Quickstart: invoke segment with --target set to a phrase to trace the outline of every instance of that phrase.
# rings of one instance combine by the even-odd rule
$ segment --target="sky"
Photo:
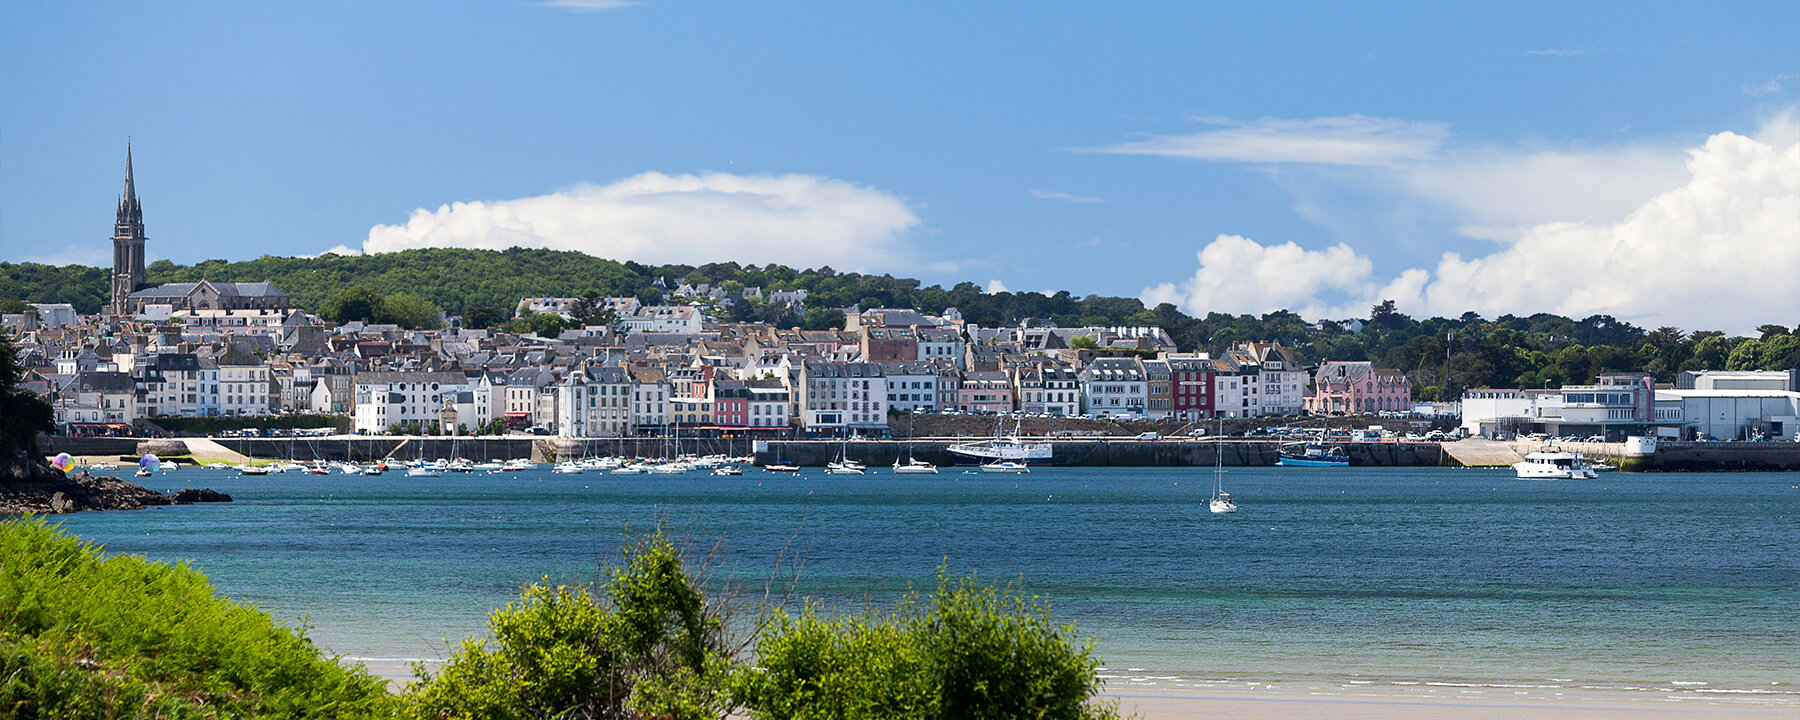
[[[1196,313],[1294,310],[1310,318],[1363,316],[1381,298],[1414,315],[1608,314],[1643,325],[1739,331],[1800,316],[1800,3],[1322,3],[761,3],[666,0],[485,2],[207,3],[16,2],[0,6],[0,260],[103,265],[129,139],[153,260],[193,261],[440,247],[551,247],[646,263],[765,262],[892,274],[1001,290],[1130,296]]]

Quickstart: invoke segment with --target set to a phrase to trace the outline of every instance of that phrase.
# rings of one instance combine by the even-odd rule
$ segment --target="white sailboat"
[[[862,475],[866,473],[867,466],[847,458],[847,440],[841,446],[838,459],[828,463],[826,470],[827,474]]]
[[[909,442],[907,446],[908,453],[904,463],[897,459],[893,467],[893,474],[938,474],[938,468],[931,463],[920,461],[913,457],[910,441],[913,434],[912,416],[909,414],[908,433]]]
[[[1216,514],[1235,513],[1238,507],[1229,493],[1223,491],[1222,487],[1223,475],[1222,463],[1223,445],[1222,420],[1220,430],[1215,441],[1216,450],[1215,455],[1215,489],[1208,505],[1210,512]]]

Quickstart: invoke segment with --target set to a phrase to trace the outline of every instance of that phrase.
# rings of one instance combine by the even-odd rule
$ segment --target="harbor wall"
[[[1051,465],[1097,467],[1120,466],[1162,466],[1185,467],[1210,466],[1218,462],[1231,466],[1265,466],[1275,464],[1281,442],[1265,440],[1234,440],[1221,443],[1201,440],[1140,441],[1123,439],[1054,440]],[[823,465],[837,458],[841,451],[853,460],[873,466],[890,465],[910,454],[916,459],[940,465],[974,464],[973,459],[950,453],[949,446],[970,441],[920,440],[909,442],[860,441],[862,442],[800,441],[771,441],[755,455],[759,464],[778,462],[806,466]],[[1436,466],[1442,464],[1443,452],[1439,443],[1341,443],[1356,466]]]

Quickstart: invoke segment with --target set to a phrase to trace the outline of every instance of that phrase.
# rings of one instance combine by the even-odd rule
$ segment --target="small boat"
[[[372,464],[363,466],[362,470],[362,474],[368,476],[379,476],[386,470],[386,466],[383,462],[382,464]]]
[[[408,468],[405,473],[407,477],[440,477],[442,472],[434,466],[430,465],[421,465]]]
[[[1215,441],[1215,490],[1208,504],[1210,512],[1216,514],[1236,513],[1238,507],[1229,493],[1223,491],[1222,484],[1224,472],[1222,468],[1223,443],[1222,422],[1221,420],[1221,432],[1214,437],[1220,438]]]
[[[612,474],[631,475],[636,475],[647,474],[648,470],[645,466],[633,463],[621,466],[608,471]]]
[[[308,474],[317,475],[327,475],[331,472],[328,467],[321,465],[313,465],[307,469]]]
[[[855,475],[864,475],[867,467],[857,462],[845,460],[827,463],[826,474]]]
[[[1288,443],[1279,448],[1277,465],[1292,467],[1347,467],[1350,461],[1342,445],[1327,447],[1318,443]]]
[[[552,473],[557,474],[580,474],[588,469],[579,463],[565,461],[555,464],[552,469]]]
[[[473,471],[475,466],[465,459],[458,459],[449,463],[445,468],[451,472],[464,473],[469,473]]]
[[[147,469],[141,468],[133,474],[137,477],[149,477],[153,476],[153,473]]]
[[[1010,461],[996,461],[996,462],[985,464],[981,466],[982,472],[987,473],[997,473],[1026,474],[1030,472],[1029,466],[1022,462]]]
[[[712,469],[711,475],[716,476],[740,476],[744,473],[741,468],[735,465],[722,465]]]
[[[903,463],[897,460],[893,468],[893,474],[938,474],[938,468],[931,463],[919,461],[910,457]]]
[[[479,471],[501,471],[506,465],[496,461],[486,461],[472,466],[470,470]]]
[[[239,467],[241,474],[248,476],[264,476],[268,475],[272,472],[271,468],[264,466],[245,465]]]
[[[1595,479],[1597,474],[1584,457],[1578,453],[1568,452],[1539,451],[1527,454],[1525,460],[1512,466],[1520,479]]]
[[[535,468],[535,464],[526,461],[514,460],[504,464],[500,469],[505,472],[518,472]]]
[[[801,470],[797,465],[781,464],[777,463],[763,466],[764,472],[775,473],[797,473]]]

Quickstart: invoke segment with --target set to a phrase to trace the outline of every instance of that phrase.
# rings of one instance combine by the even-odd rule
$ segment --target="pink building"
[[[1374,368],[1369,361],[1342,362],[1328,361],[1320,366],[1313,379],[1314,391],[1304,402],[1305,408],[1311,412],[1333,414],[1339,413],[1352,414],[1410,410],[1412,401],[1410,380],[1399,370]]]
[[[991,371],[966,373],[957,391],[957,408],[964,412],[991,413],[1002,413],[1011,412],[1014,408],[1014,389],[1010,379],[1005,372]]]

